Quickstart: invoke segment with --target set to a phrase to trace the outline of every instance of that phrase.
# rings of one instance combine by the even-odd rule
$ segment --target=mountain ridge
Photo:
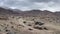
[[[26,11],[22,11],[18,9],[7,9],[0,7],[0,14],[6,14],[13,15],[24,16],[35,16],[46,15],[53,15],[60,16],[60,12],[53,12],[46,10],[42,10],[44,11],[40,10],[32,10]]]

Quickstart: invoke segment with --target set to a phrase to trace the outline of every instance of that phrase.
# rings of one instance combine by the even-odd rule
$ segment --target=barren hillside
[[[55,12],[51,12],[46,10],[42,11],[40,10],[36,10],[24,11],[24,12],[17,10],[16,10],[11,9],[13,10],[9,9],[2,8],[0,6],[0,34],[60,34],[60,16],[59,18],[60,15],[57,15],[59,14]],[[58,13],[60,14],[60,12]]]

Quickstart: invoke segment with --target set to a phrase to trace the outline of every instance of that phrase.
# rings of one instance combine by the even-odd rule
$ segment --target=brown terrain
[[[17,9],[16,10],[14,9],[9,9],[1,8],[0,6],[0,34],[60,34],[60,12],[51,12],[47,10],[42,11],[40,10],[35,10],[25,11],[21,11]]]

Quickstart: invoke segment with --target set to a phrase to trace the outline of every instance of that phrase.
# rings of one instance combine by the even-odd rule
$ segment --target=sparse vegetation
[[[49,30],[45,27],[42,27],[36,26],[33,28],[40,30]]]
[[[28,24],[28,26],[33,26],[30,24]]]
[[[2,31],[0,28],[0,33]]]
[[[11,17],[14,18],[14,16]]]
[[[14,26],[11,26],[11,28],[14,28]]]
[[[9,22],[12,24],[13,24],[13,22]]]
[[[8,29],[4,30],[7,32],[11,30],[6,30]]]
[[[26,21],[23,21],[23,23],[26,23]]]
[[[9,33],[6,34],[13,34],[11,33],[7,32]]]
[[[42,27],[37,27],[39,26],[33,28],[40,30],[44,30],[43,29]]]
[[[49,30],[45,27],[42,29],[47,30]]]
[[[35,22],[35,25],[40,25],[40,26],[45,24],[41,22]]]
[[[29,28],[28,30],[34,30],[30,28]]]
[[[0,20],[8,20],[8,18],[6,18],[0,17]]]

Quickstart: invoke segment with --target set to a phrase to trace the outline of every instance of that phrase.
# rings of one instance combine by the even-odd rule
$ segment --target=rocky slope
[[[45,10],[44,11],[38,10],[33,10],[22,12],[21,10],[19,13],[19,10],[14,10],[2,8],[0,8],[0,34],[60,34],[60,17],[55,13]]]

